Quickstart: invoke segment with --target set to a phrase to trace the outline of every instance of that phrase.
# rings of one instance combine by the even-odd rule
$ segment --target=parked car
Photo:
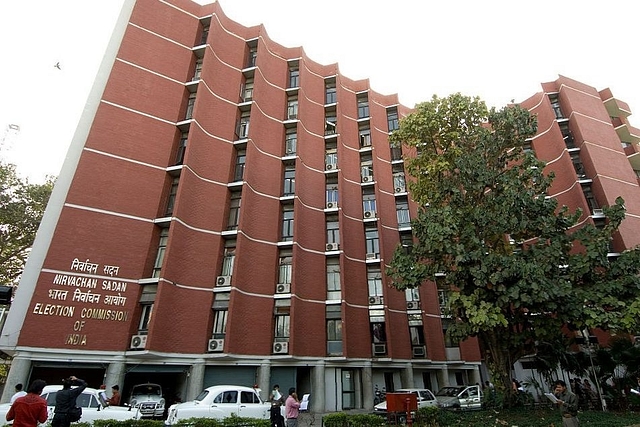
[[[170,406],[167,419],[164,425],[174,425],[179,421],[194,417],[199,418],[206,418],[223,419],[235,414],[240,417],[263,419],[269,419],[271,403],[262,401],[256,389],[249,387],[234,385],[217,385],[206,388],[192,401],[175,404]]]
[[[482,391],[480,385],[474,385],[472,386],[451,386],[440,389],[436,394],[437,399],[440,407],[447,409],[470,410],[482,409]]]
[[[412,393],[417,395],[417,399],[418,409],[425,407],[434,406],[438,406],[437,400],[433,393],[428,389],[423,389],[407,388],[405,389],[400,389],[395,391],[395,393]],[[374,413],[381,415],[387,415],[387,401],[384,401],[374,406]]]
[[[131,407],[139,409],[141,419],[142,418],[161,418],[164,416],[165,404],[165,398],[163,397],[162,386],[153,383],[137,384],[132,389],[129,403]]]
[[[111,419],[120,421],[134,419],[139,419],[139,412],[137,409],[125,406],[107,406],[105,401],[100,397],[99,390],[91,388],[86,388],[78,397],[76,401],[78,406],[82,407],[82,416],[79,422],[86,422],[91,423],[95,420]],[[52,421],[57,392],[64,387],[61,385],[47,385],[40,396],[47,400],[48,412],[48,421]],[[6,415],[11,405],[10,403],[0,404],[0,425],[12,424],[6,421]]]

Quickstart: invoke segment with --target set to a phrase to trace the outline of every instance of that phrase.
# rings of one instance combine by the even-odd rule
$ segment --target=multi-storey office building
[[[87,379],[91,385],[120,384],[126,398],[132,384],[149,381],[162,383],[169,397],[193,398],[206,386],[223,383],[257,384],[265,393],[275,383],[311,394],[311,409],[318,412],[372,406],[374,387],[426,386],[435,389],[443,385],[481,382],[479,348],[473,339],[458,344],[445,341],[446,319],[441,318],[441,294],[433,282],[406,294],[389,287],[384,268],[398,244],[412,245],[410,220],[417,210],[406,190],[401,149],[389,149],[388,137],[407,110],[396,98],[371,91],[367,81],[353,81],[339,73],[337,65],[320,65],[309,59],[301,48],[286,48],[270,40],[262,26],[246,28],[228,19],[217,3],[202,6],[187,0],[128,0],[125,6],[58,181],[0,339],[0,348],[13,357],[8,384],[42,378],[53,384],[69,373]]]

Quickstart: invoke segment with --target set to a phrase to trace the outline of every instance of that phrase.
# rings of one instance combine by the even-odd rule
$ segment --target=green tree
[[[399,129],[390,137],[392,145],[404,144],[412,154],[405,158],[411,196],[420,208],[412,224],[415,242],[411,251],[397,249],[387,270],[393,285],[400,290],[419,286],[426,280],[435,280],[448,294],[448,314],[453,322],[447,333],[454,339],[478,338],[482,351],[498,385],[511,394],[511,368],[516,359],[535,352],[535,342],[551,342],[563,326],[624,330],[636,326],[640,305],[640,252],[636,250],[625,251],[613,263],[607,256],[611,236],[624,218],[624,203],[620,198],[613,207],[604,207],[608,225],[600,228],[588,224],[581,228],[574,228],[582,212],[558,206],[555,199],[545,197],[554,175],[543,173],[544,164],[525,148],[527,139],[536,134],[537,120],[518,105],[488,110],[480,99],[455,94],[445,98],[434,97],[431,101],[418,104],[414,112],[402,120]]]
[[[25,179],[20,178],[17,174],[15,165],[0,161],[0,285],[9,286],[16,285],[22,272],[53,187],[53,179],[49,178],[44,184],[31,184]]]

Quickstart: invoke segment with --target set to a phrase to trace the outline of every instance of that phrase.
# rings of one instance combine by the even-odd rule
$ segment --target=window
[[[572,134],[569,128],[569,126],[568,122],[560,122],[559,125],[567,149],[572,149],[576,148],[574,139]]]
[[[193,111],[195,106],[196,97],[196,93],[191,93],[189,96],[187,103],[187,107],[185,115],[185,120],[187,120],[192,119],[193,115]]]
[[[367,194],[363,194],[363,211],[366,212],[371,212],[375,213],[376,211],[376,204],[375,195],[372,193],[365,193]]]
[[[253,98],[254,81],[253,78],[247,78],[241,89],[240,97],[243,102],[248,102],[252,100]]]
[[[169,228],[163,228],[160,234],[158,250],[152,276],[154,278],[160,277],[160,274],[168,240],[169,232]]]
[[[593,193],[590,185],[583,185],[582,188],[584,196],[591,211],[592,213],[594,209],[599,209],[599,206],[597,202]]]
[[[240,209],[241,205],[241,191],[233,191],[230,196],[230,200],[229,215],[227,227],[228,230],[236,230],[238,226],[239,222]]]
[[[326,93],[325,104],[333,104],[337,102],[337,94],[336,89],[335,82],[330,82],[332,83],[326,83]]]
[[[290,96],[289,98],[288,96],[287,109],[287,120],[294,120],[298,118],[298,100],[297,96]]]
[[[362,182],[373,182],[373,162],[372,157],[370,152],[362,153],[360,162],[361,166],[361,174]]]
[[[237,125],[236,134],[239,139],[244,139],[248,137],[250,118],[250,114],[247,110],[247,112],[243,112],[239,120]]]
[[[202,68],[203,64],[203,60],[202,58],[198,58],[195,63],[195,67],[194,74],[192,81],[195,81],[200,80],[201,76]]]
[[[374,322],[376,323],[371,323],[372,342],[375,343],[384,343],[388,340],[386,340],[386,335],[385,326],[384,322]]]
[[[392,145],[391,150],[391,160],[393,161],[397,161],[402,160],[402,148],[400,147],[393,147]]]
[[[326,226],[327,232],[327,243],[333,243],[340,244],[339,226],[339,222],[337,217],[333,215],[327,218]]]
[[[203,26],[203,29],[200,42],[200,45],[206,44],[209,32],[210,27],[208,26]]]
[[[256,66],[257,54],[257,46],[253,46],[249,48],[247,64],[247,68],[254,67]]]
[[[447,331],[450,327],[452,323],[450,319],[442,319],[443,336],[444,338],[445,343],[445,347],[450,348],[459,346],[458,342],[453,340],[447,333]]]
[[[327,115],[325,119],[325,136],[332,135],[336,134],[337,121],[337,117],[334,115]],[[334,114],[336,113],[331,113]]]
[[[213,334],[213,338],[217,338],[220,339],[225,337],[226,331],[226,327],[228,316],[228,310],[214,310]],[[217,300],[218,295],[216,295]]]
[[[337,184],[327,184],[326,189],[326,203],[329,208],[329,204],[335,204],[331,206],[333,207],[337,206],[338,200],[338,191]]]
[[[379,241],[378,230],[373,227],[365,227],[365,239],[366,251],[367,255],[374,254],[374,259],[378,259],[380,251],[379,245]]]
[[[295,193],[295,167],[291,166],[286,166],[284,173],[283,196],[293,196]]]
[[[419,290],[416,288],[406,288],[405,291],[406,302],[411,302],[420,301]]]
[[[327,300],[340,300],[341,298],[340,266],[338,257],[332,257],[327,259],[326,263],[327,283]]]
[[[399,128],[399,124],[397,108],[394,107],[387,110],[388,127],[388,131],[391,132],[398,129]]]
[[[177,177],[173,178],[167,202],[167,207],[165,212],[165,216],[171,216],[173,212],[175,205],[175,201],[179,185],[179,178]]]
[[[409,205],[407,200],[396,200],[396,211],[397,215],[398,227],[407,227],[411,225],[410,220]]]
[[[357,100],[358,115],[358,119],[361,119],[369,117],[369,105],[367,93],[362,95],[358,95]]]
[[[363,147],[370,147],[371,145],[371,132],[369,128],[364,128],[359,130],[360,146]]]
[[[558,96],[558,94],[550,94],[549,97],[550,102],[553,110],[557,119],[562,119],[565,117],[564,116],[560,107],[560,102]]]
[[[233,242],[234,247],[226,247],[224,253],[221,274],[221,276],[230,276],[233,274],[233,270],[235,258],[235,242]]]
[[[153,309],[153,304],[142,304],[142,309],[141,316],[138,328],[139,332],[148,331],[151,318]]]
[[[326,150],[325,159],[326,169],[328,170],[332,169],[336,169],[337,161],[337,149],[334,148],[330,148]]]
[[[409,332],[411,343],[413,346],[417,346],[425,344],[424,343],[424,336],[423,327],[421,326],[410,326],[409,328]]]
[[[369,296],[383,296],[383,286],[381,272],[378,268],[372,268],[368,270],[367,275]]]
[[[183,163],[187,145],[188,138],[188,134],[189,133],[185,132],[181,134],[181,137],[178,146],[177,152],[176,154],[175,165],[182,165]]]
[[[577,175],[578,179],[582,179],[586,178],[586,174],[584,168],[584,167],[581,161],[579,152],[571,152],[570,154],[573,165]]]
[[[291,67],[289,71],[289,88],[295,88],[299,87],[299,70],[296,66],[296,68]]]
[[[289,338],[290,334],[290,316],[287,312],[287,314],[277,314],[275,317],[275,338],[278,339]]]
[[[290,284],[292,280],[292,255],[290,251],[282,251],[279,257],[279,267],[278,284]]]
[[[236,160],[234,176],[234,181],[242,181],[243,179],[244,170],[246,159],[246,151],[244,150],[238,150],[236,156]]]
[[[295,128],[293,129],[287,129],[285,135],[285,156],[291,156],[296,154],[297,148],[297,132]]]
[[[283,209],[282,237],[282,241],[293,241],[294,225],[294,212],[292,206],[285,206]]]
[[[445,289],[440,288],[439,287],[437,291],[438,293],[438,299],[439,305],[441,312],[441,314],[445,314],[447,310],[448,301],[448,297]]]
[[[327,319],[327,327],[326,325],[327,333],[327,353],[331,355],[339,355],[343,353],[342,344],[342,320],[339,318],[335,319]]]
[[[393,177],[394,183],[394,191],[397,193],[405,192],[406,191],[406,187],[405,176],[403,172],[398,172],[400,173],[394,173]]]

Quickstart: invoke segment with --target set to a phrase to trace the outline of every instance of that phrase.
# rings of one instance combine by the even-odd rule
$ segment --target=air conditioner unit
[[[327,163],[326,166],[326,170],[332,170],[336,168],[336,164],[334,163]]]
[[[339,244],[337,243],[327,243],[326,246],[326,251],[335,251],[339,250]]]
[[[290,293],[291,291],[291,285],[288,283],[284,283],[282,284],[277,284],[276,289],[276,293],[281,294]]]
[[[274,342],[273,345],[273,353],[276,354],[287,354],[288,352],[288,342]]]
[[[604,214],[604,210],[602,209],[593,209],[593,215],[596,216],[603,216]]]
[[[383,304],[382,296],[370,296],[369,299],[369,304],[372,305],[379,305]]]
[[[287,156],[295,154],[295,150],[291,148],[287,148],[285,151],[285,153]]]
[[[368,260],[372,260],[377,259],[377,257],[375,253],[367,253],[366,255],[366,259]]]
[[[208,351],[211,352],[221,352],[223,351],[224,343],[224,339],[210,339],[208,343]]]
[[[147,339],[147,335],[133,335],[131,339],[130,348],[133,349],[140,350],[145,348],[146,346]]]
[[[405,189],[401,187],[396,187],[395,190],[396,194],[397,193],[405,192]]]
[[[412,350],[413,356],[414,357],[423,357],[426,355],[425,348],[424,346],[414,346]]]
[[[375,343],[377,344],[373,344],[373,354],[376,355],[382,355],[386,354],[386,344],[382,343]]]
[[[374,211],[364,211],[364,218],[375,218],[376,216],[376,212]]]
[[[231,276],[218,276],[216,280],[216,286],[231,286]]]
[[[329,209],[334,209],[338,207],[338,206],[337,202],[327,202],[326,204],[326,208]]]
[[[362,176],[361,181],[364,183],[373,182],[373,177],[371,176]]]
[[[416,310],[420,308],[420,306],[419,301],[408,301],[406,307],[407,305],[407,310]]]

